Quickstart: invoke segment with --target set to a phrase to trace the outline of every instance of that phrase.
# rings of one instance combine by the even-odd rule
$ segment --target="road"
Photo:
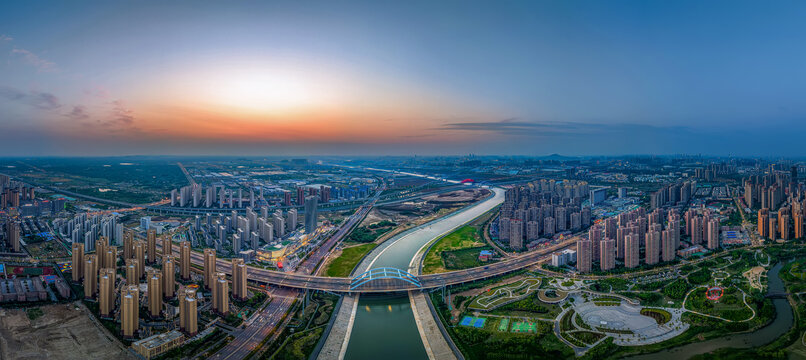
[[[423,275],[417,277],[423,286],[419,287],[403,280],[378,278],[356,288],[351,288],[352,278],[336,277],[325,277],[309,275],[318,263],[322,260],[329,250],[324,246],[301,264],[299,270],[305,269],[296,273],[286,273],[258,268],[250,267],[247,275],[248,279],[262,285],[302,289],[319,290],[335,292],[364,293],[400,292],[412,290],[433,288],[464,283],[501,275],[531,266],[546,260],[551,253],[575,246],[576,237],[563,242],[489,265],[437,274]],[[231,262],[224,259],[217,259],[217,271],[231,274]],[[203,265],[203,253],[191,251],[191,263],[198,265]],[[174,244],[174,254],[179,252],[178,245]],[[328,241],[326,246],[331,246],[335,244]]]
[[[209,358],[213,359],[243,359],[252,351],[260,346],[260,343],[276,329],[283,319],[285,315],[302,292],[300,290],[287,288],[276,288],[269,290],[272,300],[264,309],[260,311],[247,322],[245,328],[237,334],[235,338],[218,352]]]
[[[294,302],[303,292],[299,289],[284,287],[271,288],[267,287],[272,300],[265,308],[257,313],[246,323],[246,327],[238,333],[232,341],[211,357],[213,359],[243,359],[252,351],[258,348],[263,340],[274,333],[275,338],[280,332],[274,332],[281,324],[285,315],[289,312]],[[385,188],[385,182],[378,190],[373,198],[342,224],[338,231],[322,244],[306,259],[296,268],[296,273],[304,275],[311,275],[330,253],[334,247],[348,235],[353,227],[363,220],[377,201],[381,193]],[[222,260],[218,260],[217,266],[219,270],[230,270],[231,265],[227,266],[225,261],[222,265]],[[258,269],[250,268],[247,272],[249,277]],[[194,256],[190,256],[195,264]]]

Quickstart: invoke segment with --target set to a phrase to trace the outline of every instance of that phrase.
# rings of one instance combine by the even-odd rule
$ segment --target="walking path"
[[[352,329],[357,309],[359,294],[354,295],[344,295],[340,309],[335,318],[333,327],[327,337],[324,345],[317,358],[323,360],[340,360],[344,358]]]
[[[414,316],[420,335],[429,358],[430,360],[441,359],[457,359],[453,351],[440,330],[437,323],[430,310],[424,293],[420,291],[410,291],[409,296]]]

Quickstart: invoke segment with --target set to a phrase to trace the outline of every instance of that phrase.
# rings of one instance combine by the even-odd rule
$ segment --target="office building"
[[[312,234],[317,227],[318,208],[318,198],[315,196],[309,196],[305,198],[305,204],[304,208],[305,214],[305,230],[306,234]]]

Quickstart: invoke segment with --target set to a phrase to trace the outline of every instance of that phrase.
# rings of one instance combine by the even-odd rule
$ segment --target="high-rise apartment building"
[[[115,284],[116,272],[114,268],[101,268],[99,276],[99,297],[98,301],[99,305],[99,312],[101,317],[108,318],[112,317],[115,303]]]
[[[106,246],[104,254],[99,254],[104,258],[101,262],[103,265],[103,267],[110,268],[117,268],[117,246]]]
[[[84,288],[85,298],[91,299],[94,298],[97,291],[98,269],[98,264],[97,255],[93,254],[86,254],[84,257],[84,265],[83,263],[84,271]]]
[[[227,314],[229,310],[229,286],[226,278],[226,274],[222,272],[213,273],[213,287],[212,291],[213,297],[212,307],[218,314]]]
[[[707,245],[709,249],[715,249],[719,248],[720,244],[719,233],[719,220],[714,218],[710,220],[707,226]]]
[[[138,268],[137,259],[126,259],[125,264],[125,269],[126,279],[127,285],[135,285],[139,284]]]
[[[216,273],[216,253],[215,249],[204,249],[204,284],[207,289],[213,290],[213,282],[216,281],[214,277]]]
[[[675,256],[674,237],[671,229],[668,228],[662,231],[661,242],[661,256],[663,261],[666,262],[674,260]]]
[[[15,221],[9,221],[6,225],[6,233],[7,237],[6,237],[8,244],[10,248],[13,252],[20,252],[20,230],[19,223]]]
[[[169,236],[163,236],[162,239],[162,250],[163,256],[168,256],[168,257],[172,255],[172,249],[173,251],[171,237]]]
[[[589,273],[591,270],[591,253],[592,255],[591,245],[592,241],[589,239],[582,239],[577,242],[577,270],[581,273]]]
[[[179,246],[180,256],[180,275],[181,279],[186,281],[190,279],[191,269],[191,247],[189,241],[182,241]],[[205,250],[205,259],[207,253]],[[204,264],[207,265],[206,259]]]
[[[100,236],[98,240],[96,240],[95,249],[99,264],[99,268],[112,267],[112,266],[106,263],[106,253],[108,244],[108,240],[104,236]]]
[[[232,259],[232,263],[231,267],[232,271],[232,286],[233,296],[240,300],[245,300],[247,297],[247,267],[243,259]]]
[[[523,234],[524,222],[520,219],[510,219],[510,229],[509,236],[510,234],[509,243],[511,249],[518,250],[522,249],[523,245],[523,240],[524,232]]]
[[[149,229],[147,232],[147,242],[146,246],[148,261],[149,264],[155,264],[157,259],[156,248],[156,229]]]
[[[640,261],[640,253],[639,249],[640,245],[640,241],[638,235],[630,233],[630,234],[625,235],[625,252],[624,263],[626,268],[634,268],[638,266]]]
[[[145,255],[146,245],[142,240],[137,240],[134,244],[134,252],[138,267],[137,268],[138,279],[144,278],[145,272]]]
[[[126,285],[121,292],[121,315],[120,313],[122,335],[127,338],[133,338],[139,329],[139,287],[134,285]]]
[[[657,231],[650,231],[645,236],[645,263],[649,265],[653,265],[659,263],[660,243],[660,238],[661,234]]]
[[[600,252],[600,269],[603,271],[607,271],[613,269],[615,266],[615,257],[616,253],[615,244],[615,240],[611,239],[605,239],[601,241]]]
[[[184,288],[179,290],[180,324],[180,329],[190,336],[196,335],[198,331],[197,318],[197,307],[196,290]]]
[[[84,257],[84,244],[75,242],[72,245],[72,282],[78,283],[82,279],[84,275],[83,271]]]
[[[163,291],[163,296],[166,298],[173,298],[175,294],[176,283],[175,282],[175,259],[172,257],[163,257],[162,271]]]
[[[134,257],[134,231],[131,229],[126,229],[124,234],[123,245],[123,253],[124,259],[130,259]]]
[[[162,274],[156,270],[150,270],[147,279],[148,303],[149,315],[153,318],[157,318],[161,317],[163,294]]]

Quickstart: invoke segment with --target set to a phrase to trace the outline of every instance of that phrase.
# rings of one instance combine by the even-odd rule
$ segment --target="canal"
[[[357,310],[345,357],[347,359],[369,360],[428,359],[427,355],[415,322],[408,296],[403,294],[395,296],[389,295],[384,296],[362,295],[359,299]],[[398,235],[388,240],[380,250],[364,259],[363,268],[392,267],[408,271],[410,263],[420,249],[432,240],[450,232],[492,209],[504,201],[504,189],[493,188],[493,195],[476,204]]]

